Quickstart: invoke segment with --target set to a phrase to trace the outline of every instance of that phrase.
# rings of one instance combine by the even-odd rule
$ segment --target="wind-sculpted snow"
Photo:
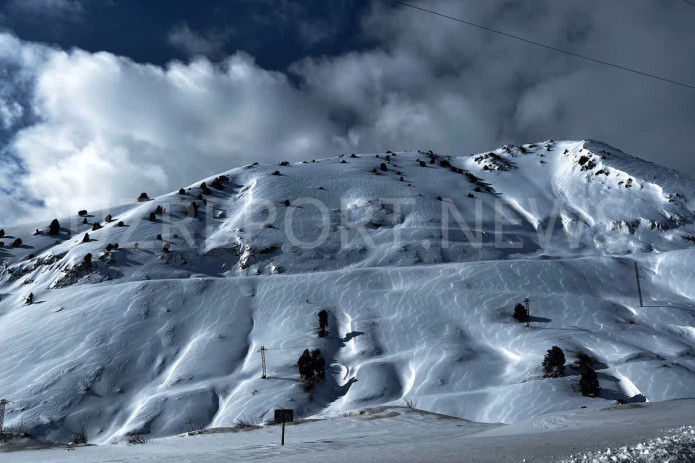
[[[690,201],[695,183],[684,176],[650,165],[595,142],[550,142],[499,149],[481,161],[416,152],[350,156],[283,166],[246,166],[206,180],[210,193],[198,185],[153,200],[92,213],[86,218],[61,219],[61,234],[49,238],[43,226],[6,227],[0,258],[6,262],[0,281],[0,396],[14,401],[8,409],[7,423],[52,439],[68,439],[72,430],[84,425],[95,442],[108,442],[135,430],[161,436],[207,426],[233,426],[240,418],[258,423],[271,419],[274,408],[294,408],[296,416],[310,416],[414,400],[419,408],[477,421],[510,423],[560,410],[602,407],[616,400],[652,401],[695,396],[695,280],[693,243],[682,238],[694,234]],[[304,348],[320,348],[330,367],[325,381],[309,396],[298,379],[296,362]],[[599,399],[580,396],[575,362],[580,351],[595,356],[602,390]],[[567,355],[568,377],[543,380],[540,366],[544,353],[557,344]],[[511,318],[515,303],[531,299],[531,328]],[[640,264],[646,306],[638,306],[633,262]],[[329,311],[329,337],[317,338],[317,312]],[[267,347],[268,379],[261,379],[259,347]],[[8,247],[17,236],[23,239],[22,247]],[[23,302],[30,292],[36,296],[33,305]]]

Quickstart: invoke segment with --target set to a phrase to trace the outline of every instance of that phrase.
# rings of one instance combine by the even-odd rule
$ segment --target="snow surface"
[[[285,447],[279,445],[281,429],[278,425],[252,429],[221,429],[156,439],[140,445],[121,444],[85,447],[61,446],[55,449],[1,454],[4,463],[21,463],[47,461],[54,463],[92,463],[141,461],[222,463],[231,461],[298,462],[319,462],[350,463],[360,461],[399,463],[410,462],[489,462],[626,461],[610,459],[616,455],[636,455],[648,450],[650,455],[669,456],[693,455],[692,436],[688,423],[692,423],[695,415],[695,400],[682,400],[657,403],[622,405],[600,410],[581,409],[556,413],[510,425],[477,423],[405,408],[391,407],[364,410],[326,419],[305,421],[287,426]],[[645,461],[693,461],[684,458],[673,460],[659,458]]]
[[[78,216],[60,219],[63,229],[58,237],[46,236],[47,224],[6,226],[0,256],[0,338],[2,342],[0,396],[11,400],[6,423],[48,440],[69,441],[71,432],[84,424],[93,443],[108,443],[136,430],[154,436],[171,436],[191,428],[233,426],[241,417],[258,424],[271,418],[273,408],[293,408],[297,417],[328,415],[415,400],[420,408],[477,422],[514,423],[562,410],[603,408],[618,399],[636,402],[695,397],[695,304],[694,243],[682,238],[693,235],[695,180],[594,141],[548,142],[462,157],[430,156],[416,152],[346,156],[283,166],[255,165],[229,170],[222,190],[214,188],[196,217],[187,217],[187,208],[200,194],[199,182],[184,191],[89,214],[86,226]],[[581,350],[599,359],[600,398],[579,395],[577,370],[570,367],[566,378],[542,379],[540,364],[546,349],[561,345],[570,365]],[[319,347],[331,366],[326,380],[311,396],[302,390],[295,362],[305,348]],[[515,303],[531,298],[533,324],[529,329],[510,318]],[[318,339],[316,313],[325,307],[330,313],[328,338]],[[638,307],[633,262],[640,263],[646,307]],[[268,379],[261,380],[259,346],[267,347]],[[166,211],[153,222],[147,216],[159,205]],[[87,253],[94,255],[91,268],[80,265]],[[33,306],[23,303],[30,291],[37,297]],[[17,236],[23,239],[22,247],[8,247]],[[400,221],[396,216],[397,199],[403,202]],[[119,243],[117,251],[105,252],[108,243]],[[104,228],[90,231],[97,220]],[[318,246],[302,245],[320,238]],[[92,240],[82,244],[85,231]]]

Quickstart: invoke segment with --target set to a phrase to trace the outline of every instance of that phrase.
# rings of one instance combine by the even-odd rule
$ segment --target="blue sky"
[[[424,148],[455,156],[480,152],[508,143],[519,144],[551,139],[597,139],[654,162],[695,175],[695,91],[569,57],[381,0],[238,0],[234,1],[36,0],[2,0],[0,10],[0,224],[73,214],[77,209],[106,207],[132,198],[133,192],[163,193],[233,167],[256,161],[301,160],[355,152]],[[568,50],[684,82],[695,83],[695,6],[679,0],[536,0],[528,3],[509,0],[412,0],[417,5]]]

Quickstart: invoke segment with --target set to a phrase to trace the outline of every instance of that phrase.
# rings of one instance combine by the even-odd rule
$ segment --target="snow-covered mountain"
[[[640,160],[596,141],[545,142],[461,157],[415,152],[348,155],[293,164],[242,166],[169,194],[59,220],[60,232],[51,237],[48,223],[5,228],[0,249],[0,398],[11,399],[6,423],[52,439],[66,439],[75,428],[85,426],[94,442],[106,442],[136,430],[164,436],[203,426],[232,426],[240,417],[257,423],[270,418],[274,408],[292,408],[302,417],[414,400],[419,408],[477,421],[510,423],[558,410],[601,407],[616,399],[656,401],[695,396],[695,225],[695,178]],[[303,349],[320,347],[330,366],[326,380],[309,396],[298,379],[296,362]],[[586,398],[577,391],[578,372],[570,366],[582,351],[598,359],[601,398]],[[555,344],[565,350],[569,376],[543,380],[540,365],[546,351]],[[512,319],[513,306],[527,297],[531,302],[531,328]],[[317,312],[329,311],[329,337],[317,337]],[[644,307],[639,307],[633,263],[637,262],[643,275]],[[259,347],[267,348],[268,379],[262,379]]]

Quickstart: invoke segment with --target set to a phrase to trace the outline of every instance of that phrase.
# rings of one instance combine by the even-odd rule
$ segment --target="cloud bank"
[[[552,138],[597,138],[642,157],[691,173],[695,172],[692,127],[695,116],[695,92],[584,62],[468,28],[454,22],[377,2],[362,19],[362,35],[375,45],[369,49],[332,56],[308,57],[293,64],[285,74],[260,68],[250,55],[239,52],[215,62],[200,56],[162,66],[139,63],[105,52],[68,51],[20,40],[8,33],[0,33],[0,76],[6,84],[0,87],[0,188],[4,194],[0,204],[0,224],[76,213],[77,209],[107,207],[145,191],[152,195],[173,190],[215,173],[248,163],[309,159],[341,153],[393,149],[433,149],[453,155],[479,152],[506,143],[522,143]],[[647,65],[654,72],[686,81],[695,76],[695,38],[689,33],[695,13],[671,3],[593,2],[581,5],[549,1],[532,3],[427,1],[419,4],[455,16],[465,17],[525,36],[626,65]],[[181,28],[177,40],[194,55],[210,54],[215,43],[198,43]]]

